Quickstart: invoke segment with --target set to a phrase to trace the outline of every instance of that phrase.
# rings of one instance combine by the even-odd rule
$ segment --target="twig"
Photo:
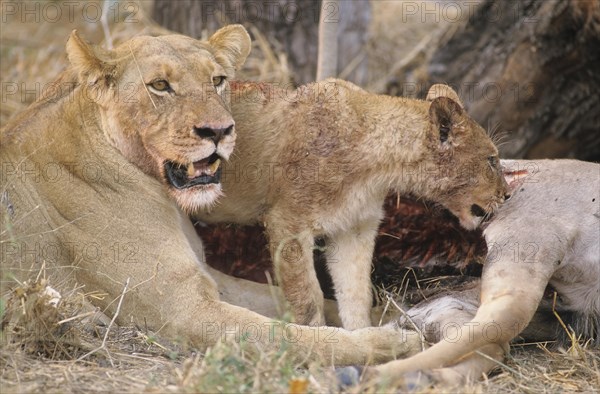
[[[512,368],[498,360],[480,351],[477,350],[473,352],[495,363],[516,375],[523,379],[526,379],[526,377],[518,371]]]
[[[115,352],[114,355],[121,357],[125,357],[130,358],[147,361],[153,362],[157,364],[162,364],[164,366],[165,362],[159,359],[158,356],[145,357],[134,354],[129,354],[125,353]]]
[[[152,280],[156,277],[158,271],[158,267],[160,263],[157,263],[153,274],[152,276],[138,283],[130,289],[127,291],[132,291],[136,289],[138,287]],[[107,277],[108,278],[112,281],[117,282],[117,281],[104,273],[98,272],[97,273],[97,274],[101,274]],[[107,306],[106,304],[105,310],[113,304],[116,300],[117,299],[113,299]]]
[[[386,295],[388,299],[398,310],[408,321],[416,332],[419,334],[421,341],[422,351],[426,350],[425,349],[425,338],[422,332],[407,313],[400,307],[390,295]]]
[[[388,310],[390,303],[391,303],[389,298],[391,297],[388,294],[387,296],[387,300],[385,304],[384,309],[380,317],[378,324],[378,326],[381,326],[383,322],[383,320]]]
[[[338,75],[337,78],[342,79],[347,79],[350,74],[357,68],[361,61],[366,57],[367,53],[364,47],[359,52]]]
[[[43,272],[44,274],[44,278],[46,277],[45,273],[46,267],[46,260],[44,259],[36,277],[35,282],[39,282],[40,278],[42,274]]]
[[[556,317],[560,324],[567,334],[571,342],[571,346],[569,347],[568,352],[572,355],[577,355],[578,357],[582,357],[582,351],[581,347],[579,343],[579,339],[575,336],[575,332],[571,329],[568,328],[556,310],[557,292],[554,292],[553,296],[553,300],[552,311],[555,317]]]
[[[572,343],[572,344],[576,342],[576,340],[572,333],[567,327],[558,313],[557,314],[556,308],[557,292],[553,292],[553,300],[552,311],[554,315],[557,319],[559,323],[562,327],[568,336]]]
[[[129,286],[130,278],[127,278],[125,285],[122,292],[120,296],[119,302],[117,306],[117,309],[113,317],[108,326],[101,345],[95,349],[78,358],[77,361],[80,361],[97,352],[101,350],[106,350],[106,343],[110,330],[119,314],[125,294],[126,294],[128,286]],[[108,356],[112,366],[114,367],[112,360],[107,350]]]
[[[140,331],[137,331],[137,335],[141,337],[145,342],[151,346],[154,345],[165,351],[169,351],[170,350],[156,341],[150,338],[150,336],[149,336],[144,333]]]
[[[60,325],[66,323],[70,321],[86,317],[92,315],[96,314],[99,311],[92,311],[88,312],[81,314],[68,318],[62,320],[55,324]]]

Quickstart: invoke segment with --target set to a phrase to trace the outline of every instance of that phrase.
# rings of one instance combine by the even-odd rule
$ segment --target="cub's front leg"
[[[313,257],[314,237],[310,230],[291,225],[285,220],[281,220],[282,216],[273,215],[265,222],[266,226],[270,249],[277,279],[292,310],[296,323],[313,326],[325,326],[324,309],[324,297],[314,269]]]
[[[372,301],[371,281],[370,277],[372,258],[380,218],[375,218],[359,224],[349,229],[328,237],[326,256],[328,269],[332,277],[340,316],[344,328],[351,330],[371,326],[370,313]]]

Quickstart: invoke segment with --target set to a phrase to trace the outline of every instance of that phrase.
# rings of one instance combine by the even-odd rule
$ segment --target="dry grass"
[[[333,370],[318,364],[302,367],[289,357],[285,350],[266,352],[248,348],[253,344],[231,342],[218,345],[201,354],[161,339],[140,328],[108,326],[100,320],[89,319],[91,313],[82,313],[83,296],[75,291],[62,297],[57,306],[50,305],[44,279],[21,285],[10,297],[3,315],[2,347],[0,351],[0,384],[3,393],[16,392],[199,392],[339,392]],[[522,393],[593,392],[600,387],[600,351],[576,343],[569,349],[549,350],[547,343],[513,345],[512,354],[494,376],[470,385],[458,387],[430,386],[416,375],[408,377],[400,387],[392,386],[381,380],[363,382],[358,386],[347,388],[347,392],[386,392],[400,390],[428,393],[437,392],[509,392]],[[103,346],[103,351],[91,352]]]
[[[7,301],[2,318],[2,348],[0,352],[0,383],[3,392],[41,392],[123,391],[123,387],[129,387],[128,391],[140,391],[154,385],[167,386],[175,360],[179,357],[178,349],[173,345],[165,346],[154,341],[151,335],[134,328],[108,326],[100,319],[93,319],[95,312],[85,312],[86,302],[84,295],[76,291],[62,295],[59,301],[44,278],[21,283],[10,295],[3,295]],[[102,352],[96,350],[103,346]]]
[[[303,392],[310,387],[312,392],[335,389],[335,380],[318,366],[302,368],[290,358],[285,350],[266,352],[248,348],[253,344],[229,342],[218,345],[201,354],[157,338],[154,334],[136,327],[118,327],[100,319],[91,319],[93,312],[81,313],[85,303],[83,295],[75,291],[59,299],[43,278],[22,284],[4,298],[8,299],[2,314],[2,347],[0,351],[0,384],[3,392],[141,392],[254,392],[259,391],[276,392],[287,391],[290,386]],[[322,378],[321,384],[314,377],[318,372]],[[311,374],[310,369],[316,369],[317,373]]]
[[[513,370],[504,372],[490,379],[487,389],[492,392],[546,393],[569,392],[598,392],[600,385],[600,352],[590,346],[584,346],[577,344],[568,350],[560,349],[556,351],[549,350],[546,343],[523,346],[515,345],[512,349],[512,353],[505,365]]]
[[[302,368],[289,358],[285,351],[272,353],[246,351],[249,344],[225,343],[201,354],[166,341],[139,327],[123,327],[109,326],[106,319],[93,319],[84,296],[75,289],[65,293],[56,307],[48,304],[49,296],[44,294],[47,284],[41,278],[33,278],[29,284],[20,284],[18,293],[2,294],[0,309],[3,325],[0,353],[0,385],[2,393],[19,392],[218,392],[338,392],[332,369],[318,365]],[[64,45],[71,30],[77,27],[90,41],[99,42],[105,38],[100,24],[86,23],[79,17],[72,22],[23,21],[5,14],[0,38],[0,81],[4,86],[0,116],[0,126],[35,99],[47,83],[65,67]],[[416,392],[520,392],[543,393],[566,392],[597,392],[600,385],[600,350],[574,342],[570,349],[551,350],[546,344],[514,345],[512,354],[496,375],[472,385],[457,388],[420,386],[391,387],[382,382],[366,382],[347,390],[351,392],[381,392],[410,389]],[[418,59],[422,51],[413,51],[412,44],[423,41],[435,26],[429,23],[401,24],[396,19],[398,2],[376,2],[373,9],[372,46],[369,50],[374,78],[371,88],[382,89],[382,82],[391,76],[392,71]],[[273,52],[266,39],[254,30],[254,49],[242,73],[243,78],[287,82],[289,77],[284,54]],[[127,15],[121,15],[119,23],[110,23],[111,38],[116,42],[140,33],[160,29],[142,14],[149,4],[142,4],[135,23],[122,22]],[[19,89],[15,94],[8,94],[8,84]]]

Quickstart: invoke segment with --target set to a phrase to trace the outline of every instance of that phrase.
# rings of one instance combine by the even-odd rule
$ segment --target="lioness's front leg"
[[[371,326],[370,313],[372,302],[371,282],[370,278],[371,264],[379,220],[377,218],[358,225],[352,228],[329,237],[326,251],[327,265],[333,281],[339,313],[344,328],[352,330],[359,328]]]
[[[391,326],[373,327],[352,331],[326,326],[312,327],[289,323],[264,316],[251,310],[224,302],[219,299],[219,281],[215,281],[204,269],[203,265],[186,258],[189,253],[185,248],[181,251],[169,250],[169,256],[175,256],[177,264],[168,264],[164,257],[157,267],[156,278],[144,272],[146,267],[140,264],[131,267],[132,271],[114,273],[112,279],[121,282],[134,275],[139,279],[131,287],[136,289],[125,294],[121,319],[130,324],[132,316],[137,316],[136,322],[144,325],[146,317],[149,328],[169,337],[189,340],[189,344],[203,350],[225,340],[247,343],[246,351],[261,351],[269,349],[287,349],[291,356],[301,361],[318,360],[336,365],[349,365],[385,362],[396,357],[405,357],[415,353],[421,348],[419,337],[414,332],[404,331]],[[249,298],[265,298],[264,285],[252,286],[240,290]],[[218,275],[216,279],[222,279],[223,275]]]
[[[224,340],[244,341],[249,344],[246,351],[254,351],[252,344],[256,344],[260,350],[288,348],[293,357],[301,361],[318,360],[335,365],[362,365],[383,362],[398,357],[407,357],[419,351],[421,344],[417,333],[397,330],[391,326],[379,327],[372,327],[351,331],[329,326],[310,327],[268,319],[247,309],[215,300],[204,300],[196,305],[203,312],[203,317],[195,317],[187,313],[184,326],[191,327],[191,334],[201,339],[202,343],[210,346]]]
[[[308,230],[297,232],[291,231],[286,228],[286,224],[276,220],[268,220],[266,224],[271,254],[277,279],[291,308],[297,323],[313,326],[325,325],[323,308],[324,297],[313,266],[313,259],[314,237]]]

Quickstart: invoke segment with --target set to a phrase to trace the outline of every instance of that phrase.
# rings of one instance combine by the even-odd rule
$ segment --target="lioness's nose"
[[[225,128],[197,127],[194,126],[194,133],[200,137],[213,140],[216,145],[223,137],[231,134],[233,130],[234,125],[233,124]]]

